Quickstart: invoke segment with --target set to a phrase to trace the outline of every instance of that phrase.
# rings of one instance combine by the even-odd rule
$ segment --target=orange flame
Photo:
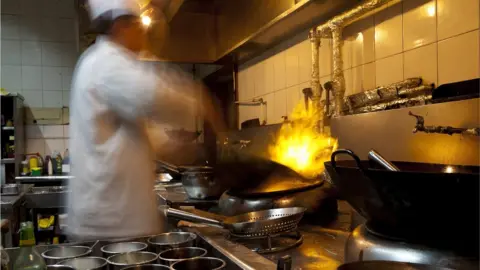
[[[290,121],[283,124],[273,144],[269,146],[269,152],[271,159],[289,167],[306,177],[315,177],[324,171],[324,162],[329,160],[332,152],[336,150],[337,146],[337,140],[325,134],[319,134],[316,127],[322,116],[317,110],[306,110],[303,103],[299,103],[289,117]]]

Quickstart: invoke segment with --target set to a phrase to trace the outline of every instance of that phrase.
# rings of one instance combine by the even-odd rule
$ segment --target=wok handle
[[[370,161],[371,160],[375,162],[383,168],[390,171],[400,171],[398,167],[397,167],[386,159],[379,153],[375,150],[373,149],[368,153],[368,157]]]
[[[192,213],[185,211],[180,210],[173,208],[168,208],[167,211],[167,217],[173,217],[188,221],[204,223],[211,225],[218,226],[223,228],[222,224],[220,221],[213,219],[205,217]]]
[[[348,155],[354,159],[359,169],[361,169],[362,173],[364,170],[364,169],[359,158],[352,150],[346,149],[339,149],[332,153],[331,158],[331,162],[332,166],[336,171],[336,157],[337,155],[344,154]]]

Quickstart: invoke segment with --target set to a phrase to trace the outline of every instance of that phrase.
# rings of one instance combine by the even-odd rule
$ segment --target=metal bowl
[[[104,257],[108,257],[112,255],[123,253],[131,252],[142,251],[146,250],[148,246],[146,243],[140,242],[120,242],[118,243],[114,243],[106,245],[101,248],[102,253]]]
[[[174,248],[185,247],[189,247],[194,246],[195,241],[197,236],[193,233],[187,232],[168,232],[170,233],[165,233],[157,235],[152,237],[147,240],[153,252],[159,253],[166,250]]]
[[[53,248],[46,251],[41,254],[46,261],[47,265],[51,265],[58,264],[58,262],[74,258],[88,256],[92,251],[90,247],[80,246],[60,246]]]
[[[68,266],[78,270],[94,270],[107,269],[108,264],[106,259],[99,257],[81,257],[79,258],[74,258],[59,262],[57,265]]]
[[[76,269],[70,266],[62,265],[48,265],[47,268],[47,270],[74,270]]]
[[[124,268],[121,270],[163,270],[170,269],[170,267],[164,265],[156,264],[145,264],[143,265],[137,265]]]
[[[198,258],[187,259],[177,262],[171,265],[171,269],[176,270],[195,270],[199,269],[206,270],[213,270],[226,269],[226,262],[220,259],[211,257],[196,257]]]
[[[158,256],[157,254],[150,252],[140,251],[138,252],[132,252],[117,254],[110,256],[107,260],[110,265],[112,269],[119,270],[131,266],[145,264],[152,264],[157,260]]]
[[[192,247],[186,247],[182,248],[176,248],[164,251],[159,254],[159,259],[158,257],[159,262],[165,265],[171,266],[174,263],[181,260],[205,256],[208,252],[206,250],[202,248]]]

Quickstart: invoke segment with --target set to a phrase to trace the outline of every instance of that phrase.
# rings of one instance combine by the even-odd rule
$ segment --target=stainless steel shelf
[[[13,158],[7,158],[5,159],[1,159],[1,164],[13,164],[15,163],[15,159]]]

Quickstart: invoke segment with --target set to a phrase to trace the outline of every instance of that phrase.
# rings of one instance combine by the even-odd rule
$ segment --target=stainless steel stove
[[[427,244],[414,244],[409,241],[403,240],[377,233],[368,227],[369,226],[364,224],[355,228],[348,238],[345,247],[345,262],[349,262],[375,260],[380,260],[406,262],[434,265],[455,269],[477,269],[479,264],[478,257],[472,257],[461,255],[459,253],[447,248],[445,249],[434,248]],[[442,241],[442,237],[440,234],[438,240]]]
[[[264,236],[258,237],[246,237],[238,235],[233,234],[229,234],[228,238],[232,241],[240,244],[247,247],[251,250],[260,254],[267,254],[285,251],[292,248],[296,247],[302,244],[303,240],[303,237],[297,227],[294,230],[273,235]]]

